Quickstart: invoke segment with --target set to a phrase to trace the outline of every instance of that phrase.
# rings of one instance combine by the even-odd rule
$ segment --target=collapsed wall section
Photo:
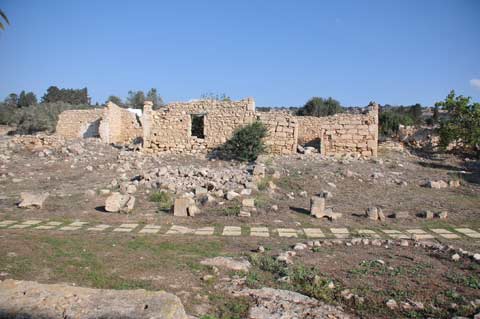
[[[367,111],[363,114],[338,114],[326,117],[322,117],[300,116],[296,117],[299,123],[298,138],[298,144],[309,144],[321,143],[321,152],[326,155],[347,154],[359,154],[363,156],[377,156],[378,138],[378,105],[374,104],[369,106]]]
[[[109,143],[124,144],[129,143],[139,138],[144,134],[140,123],[135,113],[130,112],[126,109],[121,108],[109,101],[105,110],[104,115],[100,123],[100,136],[104,142]]]
[[[68,110],[60,113],[56,128],[56,134],[68,139],[95,137],[100,138],[107,143],[129,143],[138,138],[141,138],[143,133],[141,125],[135,114],[125,109],[119,107],[113,103],[109,102],[106,108],[101,108],[82,110]]]
[[[100,122],[104,113],[104,109],[96,108],[97,109],[83,110],[67,110],[61,113],[58,120],[56,128],[56,134],[68,139],[79,138],[96,137],[100,136],[99,130]]]

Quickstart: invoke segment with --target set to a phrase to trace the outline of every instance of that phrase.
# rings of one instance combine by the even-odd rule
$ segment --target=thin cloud
[[[470,80],[470,84],[472,87],[480,90],[480,79],[475,78]]]

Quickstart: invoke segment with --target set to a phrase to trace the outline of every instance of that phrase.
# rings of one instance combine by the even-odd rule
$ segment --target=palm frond
[[[0,21],[0,29],[5,30],[5,29],[2,23]]]
[[[3,19],[7,22],[8,26],[10,23],[5,13],[1,10],[0,11],[0,16],[4,18]]]

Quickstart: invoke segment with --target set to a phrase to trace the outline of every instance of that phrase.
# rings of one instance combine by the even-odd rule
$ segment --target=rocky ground
[[[480,294],[480,268],[473,255],[479,253],[480,209],[480,173],[478,160],[459,159],[449,155],[414,152],[391,142],[381,145],[378,159],[366,159],[349,157],[325,158],[316,153],[274,157],[263,156],[255,163],[247,164],[210,158],[166,154],[146,155],[137,150],[101,144],[97,139],[66,141],[48,136],[34,137],[16,137],[2,136],[0,140],[0,221],[42,221],[65,225],[77,222],[115,227],[121,224],[156,225],[148,235],[136,230],[132,232],[90,232],[75,226],[68,234],[56,228],[0,226],[0,279],[34,280],[43,283],[64,283],[93,288],[164,290],[181,298],[188,314],[204,318],[281,318],[281,312],[301,318],[354,317],[372,318],[473,316],[478,310]],[[297,237],[310,237],[306,229],[321,229],[326,236],[317,244],[305,242],[305,249],[291,249],[302,239],[283,236],[278,229],[294,229]],[[249,270],[204,264],[202,260],[219,256],[241,258],[251,264]],[[472,253],[453,257],[455,250],[414,247],[414,240],[424,239],[419,230],[425,231],[428,240],[465,249]],[[380,244],[328,244],[340,239],[350,241],[352,237],[369,235],[356,230],[371,230]],[[311,215],[312,195],[326,204],[319,219]],[[407,247],[393,240],[384,230],[393,230],[409,236]],[[177,237],[167,230],[174,226],[199,231]],[[240,227],[237,235],[225,236],[225,226]],[[267,236],[254,236],[254,228],[267,227]],[[438,236],[439,228],[456,236]],[[284,256],[288,250],[295,251],[295,257]],[[340,229],[347,229],[347,233],[335,234]]]

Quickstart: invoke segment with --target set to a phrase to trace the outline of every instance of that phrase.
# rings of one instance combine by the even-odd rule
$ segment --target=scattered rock
[[[176,198],[174,202],[173,212],[174,216],[178,216],[185,217],[189,216],[189,210],[188,212],[189,207],[192,207],[195,203],[195,202],[192,198],[186,197],[179,197],[181,198]]]
[[[251,208],[255,207],[255,200],[252,198],[246,198],[242,200],[242,205],[243,207],[247,207]]]
[[[398,305],[396,301],[393,299],[391,299],[387,301],[386,304],[387,307],[392,310],[398,309]]]
[[[426,186],[430,188],[437,189],[447,188],[448,186],[448,185],[445,181],[441,180],[437,180],[439,181],[428,181],[426,185]]]
[[[269,319],[292,318],[307,318],[311,319],[336,318],[348,319],[350,316],[344,313],[342,309],[337,307],[292,291],[269,288],[263,288],[259,289],[245,289],[235,294],[242,296],[247,296],[254,299],[253,305],[249,308],[248,318],[253,319]]]
[[[241,196],[237,193],[233,191],[228,191],[225,197],[228,200],[233,200],[233,199],[238,197]]]
[[[231,257],[213,257],[215,258],[210,258],[202,260],[200,263],[203,265],[213,266],[217,267],[224,268],[231,270],[238,271],[248,272],[251,266],[250,262],[246,260],[242,259],[235,259]]]
[[[436,214],[437,218],[442,219],[446,219],[448,217],[448,213],[447,211],[443,211],[441,212],[440,212]]]
[[[456,188],[460,187],[460,181],[458,180],[451,180],[448,182],[448,186],[451,188]]]
[[[421,212],[420,212],[419,216],[426,219],[433,219],[434,217],[434,213],[432,211],[426,210]]]
[[[310,214],[316,217],[317,218],[321,218],[325,216],[325,200],[323,197],[317,196],[312,196],[310,200]]]
[[[84,319],[97,318],[119,318],[160,319],[164,318],[179,319],[187,319],[188,317],[179,298],[172,294],[162,291],[147,291],[142,289],[130,290],[111,290],[74,287],[63,284],[40,284],[35,282],[19,281],[9,279],[0,282],[0,313],[9,318],[72,318]]]
[[[21,200],[18,205],[18,207],[25,208],[35,207],[36,208],[42,208],[45,201],[48,197],[50,193],[37,193],[27,192],[23,192],[19,195],[21,196]]]
[[[129,213],[133,210],[135,202],[135,197],[131,195],[123,195],[117,192],[113,192],[106,200],[105,205],[105,210],[109,212],[118,212]]]
[[[460,260],[460,255],[458,254],[453,254],[451,257],[452,261],[456,261]]]
[[[392,216],[393,218],[400,219],[404,219],[409,218],[409,212],[405,211],[401,211],[399,212],[395,212]]]

